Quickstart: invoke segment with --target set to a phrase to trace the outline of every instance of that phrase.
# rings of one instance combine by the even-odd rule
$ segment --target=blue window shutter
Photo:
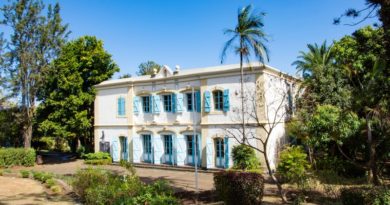
[[[125,107],[125,99],[126,98],[122,97],[121,104],[122,109],[121,107],[122,115],[123,116],[125,116],[126,112]]]
[[[224,155],[225,162],[225,168],[229,168],[229,160],[230,156],[229,151],[229,139],[230,138],[226,137],[224,139],[224,145],[225,151],[224,149],[225,154],[224,152],[225,156]]]
[[[160,96],[158,95],[153,95],[152,97],[153,109],[153,113],[160,113],[160,106],[159,108],[160,104]]]
[[[196,106],[196,110],[197,112],[201,112],[201,101],[200,97],[201,99],[200,92],[201,91],[197,91],[195,92]]]
[[[229,89],[225,89],[223,95],[223,101],[224,99],[223,107],[223,111],[225,112],[229,111],[230,106],[229,99]]]
[[[209,113],[210,111],[210,93],[209,91],[205,91],[204,94],[204,112]]]
[[[121,98],[118,98],[117,101],[117,115],[120,116],[121,114]]]
[[[137,96],[135,96],[133,100],[133,112],[137,114],[139,113],[138,107],[139,105],[139,97]]]
[[[173,92],[171,99],[172,97],[171,102],[171,107],[172,113],[175,113],[176,111],[176,103],[177,95],[174,93]]]
[[[183,95],[182,93],[178,93],[176,96],[176,112],[182,112],[183,110],[183,98],[184,100]]]
[[[212,168],[213,166],[213,151],[214,147],[212,139],[209,136],[206,141],[206,168]]]
[[[112,158],[114,162],[118,162],[119,160],[119,156],[120,158],[119,153],[119,144],[117,140],[115,139],[112,143]]]

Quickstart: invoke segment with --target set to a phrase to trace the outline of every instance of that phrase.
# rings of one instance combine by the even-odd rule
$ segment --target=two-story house
[[[95,86],[97,93],[95,101],[95,151],[101,150],[110,152],[114,161],[126,160],[137,163],[165,164],[175,166],[192,166],[196,164],[205,168],[227,168],[232,166],[231,150],[240,140],[241,136],[230,136],[226,130],[239,128],[242,122],[240,117],[241,103],[240,69],[239,64],[195,69],[180,70],[177,66],[175,72],[165,65],[157,74],[105,81]],[[268,109],[267,104],[276,99],[275,89],[289,92],[287,103],[291,107],[291,90],[294,86],[295,79],[271,67],[254,63],[250,66],[244,65],[245,74],[244,87],[249,96],[256,97],[251,100],[247,97],[244,103],[248,110],[254,110],[261,119],[257,122],[268,123],[274,109]],[[268,152],[270,156],[271,164],[275,164],[279,145],[284,141],[284,120],[274,128],[269,144]],[[252,136],[262,137],[263,131],[249,118],[246,130]],[[260,146],[255,138],[248,138],[248,143],[254,146]],[[264,102],[253,108],[253,99]]]

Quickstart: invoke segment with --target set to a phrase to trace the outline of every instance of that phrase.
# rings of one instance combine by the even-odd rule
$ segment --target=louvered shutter
[[[183,95],[182,93],[178,93],[176,96],[176,112],[182,112],[183,110],[183,101],[184,103],[183,98],[184,100]]]
[[[229,89],[225,89],[223,95],[223,102],[224,100],[223,105],[223,111],[225,112],[229,111],[230,107],[229,96]]]
[[[210,93],[209,91],[205,91],[204,94],[204,112],[209,113],[210,111]]]
[[[171,98],[171,107],[172,113],[175,113],[176,111],[176,103],[177,95],[174,93],[172,93]]]
[[[201,100],[200,91],[196,91],[195,93],[196,105],[196,110],[197,112],[201,112]]]
[[[206,160],[207,160],[206,164],[206,168],[212,168],[213,166],[213,155],[214,157],[213,150],[213,142],[211,138],[207,138],[206,145],[206,156],[207,154]]]
[[[133,100],[133,112],[136,114],[140,113],[139,112],[139,97],[137,96],[135,96]]]
[[[225,148],[224,152],[225,156],[224,155],[225,163],[225,168],[229,168],[230,153],[228,152],[230,151],[229,148],[229,139],[230,138],[226,137],[224,139],[224,150]]]

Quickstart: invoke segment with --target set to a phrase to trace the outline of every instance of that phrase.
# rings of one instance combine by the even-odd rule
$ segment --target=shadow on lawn
[[[37,152],[37,156],[39,155],[42,157],[43,165],[59,164],[71,162],[77,160],[77,156],[76,155],[71,153],[53,152]]]

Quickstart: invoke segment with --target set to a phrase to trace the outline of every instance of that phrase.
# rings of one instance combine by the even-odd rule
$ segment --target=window
[[[125,116],[125,98],[123,97],[119,97],[118,100],[118,109],[117,107],[118,114],[117,112],[118,116]]]
[[[223,109],[223,92],[219,90],[217,90],[213,92],[214,100],[215,110],[222,111]]]
[[[187,111],[190,112],[194,111],[194,107],[195,109],[196,110],[197,110],[197,106],[196,103],[198,102],[195,97],[195,101],[194,99],[194,95],[192,93],[188,93],[186,94],[187,98]],[[195,105],[193,104],[194,102],[195,104]],[[196,93],[195,94],[196,96]]]
[[[172,95],[163,95],[164,109],[167,112],[172,112]]]
[[[193,99],[193,95],[192,93],[188,93],[186,94],[187,100],[187,110],[189,111],[193,111],[193,101],[194,103]]]
[[[142,98],[143,112],[146,113],[150,113],[151,109],[151,103],[150,96],[143,96]]]
[[[165,146],[164,145],[165,150],[165,154],[167,154],[171,155],[172,153],[172,135],[162,135],[164,136],[164,140]]]
[[[194,154],[194,143],[195,145],[194,140],[195,140],[193,136],[194,135],[188,135],[186,136],[187,138],[187,154],[191,156]],[[198,151],[199,149],[199,142],[197,142],[196,147]],[[196,154],[199,155],[199,153]]]
[[[216,157],[219,158],[223,158],[224,156],[224,143],[223,139],[219,138],[218,137],[215,141],[215,143],[216,149],[215,147],[216,153]]]

